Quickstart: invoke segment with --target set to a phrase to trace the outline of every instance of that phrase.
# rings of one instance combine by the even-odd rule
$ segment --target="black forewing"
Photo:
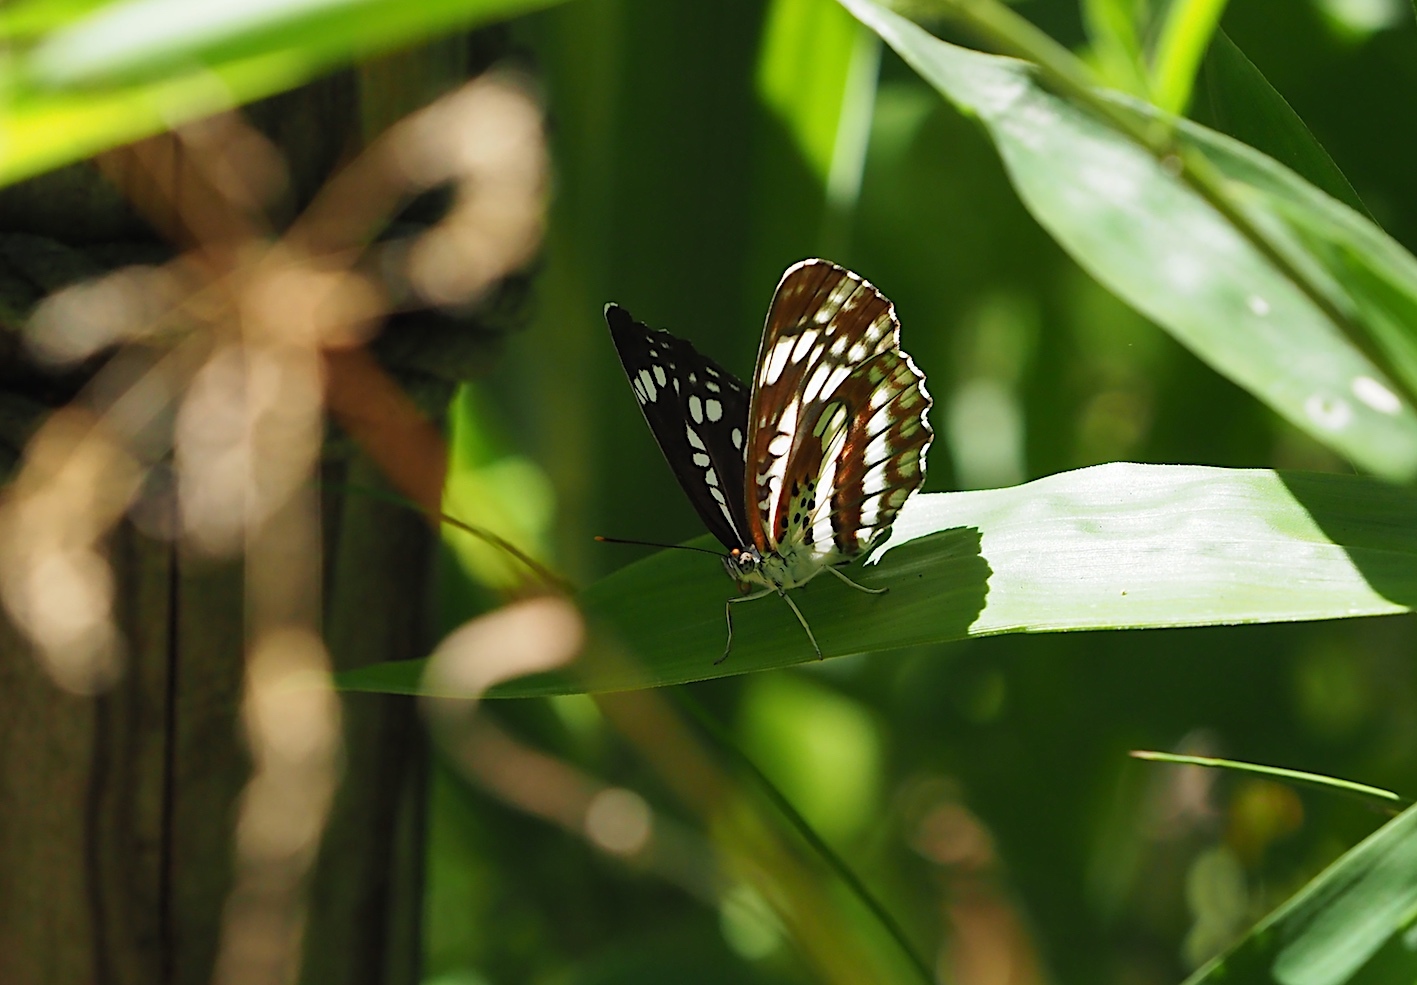
[[[729,549],[749,545],[744,490],[744,443],[747,437],[749,392],[741,381],[685,341],[662,330],[652,330],[615,304],[607,305],[604,312],[616,349],[641,409],[673,473],[707,528]]]

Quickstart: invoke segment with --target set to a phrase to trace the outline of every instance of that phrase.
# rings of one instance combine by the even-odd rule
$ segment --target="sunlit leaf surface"
[[[867,597],[826,576],[793,593],[828,657],[1009,632],[1151,628],[1324,619],[1406,612],[1417,597],[1417,493],[1354,476],[1121,463],[1083,469],[1004,489],[916,496],[908,502],[889,542],[853,574],[865,585],[891,588],[887,595]],[[664,550],[606,578],[582,592],[582,606],[600,638],[573,674],[516,681],[494,692],[505,696],[655,686],[790,665],[812,659],[812,649],[786,604],[771,597],[735,606],[734,652],[717,666],[725,642],[724,605],[735,589],[712,557]],[[349,689],[417,692],[421,663],[382,664],[345,675],[340,682]]]
[[[869,0],[840,0],[949,101],[986,124],[1022,201],[1041,224],[1097,280],[1167,330],[1223,374],[1255,394],[1293,423],[1379,475],[1405,480],[1417,475],[1417,415],[1386,378],[1344,335],[1323,309],[1161,161],[1093,115],[1040,87],[1027,64],[946,44]],[[1417,378],[1417,349],[1403,319],[1417,310],[1417,262],[1381,231],[1271,160],[1215,133],[1187,124],[1180,134],[1211,156],[1249,212],[1318,293],[1372,334],[1411,385]],[[1141,115],[1151,111],[1141,104],[1128,103]]]

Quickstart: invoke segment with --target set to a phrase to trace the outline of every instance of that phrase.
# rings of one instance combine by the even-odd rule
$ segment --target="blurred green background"
[[[992,487],[1113,460],[1348,471],[1350,466],[1289,426],[1091,281],[1023,212],[983,134],[826,0],[727,0],[714,4],[580,0],[505,26],[542,80],[557,181],[531,325],[511,343],[497,375],[459,396],[448,505],[539,551],[582,585],[639,556],[638,549],[594,544],[594,533],[677,542],[702,533],[635,407],[599,312],[612,299],[747,376],[772,288],[788,263],[825,255],[867,276],[897,304],[905,345],[929,377],[936,433],[926,490]],[[1130,761],[1129,748],[1196,752],[1333,774],[1410,793],[1417,720],[1410,617],[1342,623],[997,638],[833,660],[798,670],[725,679],[686,688],[734,731],[737,740],[883,899],[945,981],[1175,983],[1382,821],[1362,805],[1255,781]],[[705,899],[658,867],[622,862],[571,832],[525,815],[442,764],[432,786],[426,905],[427,979],[441,984],[810,981],[785,940],[738,892]],[[1380,223],[1409,249],[1417,245],[1417,203],[1410,194],[1417,73],[1412,8],[1398,0],[1235,0],[1223,27],[1316,133]],[[676,804],[586,697],[499,703],[489,713],[525,742],[649,803],[658,832],[676,829]],[[449,535],[443,615],[449,627],[478,612],[499,562]],[[1075,0],[1031,0],[1017,9],[1075,51],[1088,45]],[[841,129],[811,118],[811,99],[837,86],[857,108]],[[706,846],[684,833],[678,863],[691,869]],[[792,18],[817,18],[806,43]],[[1191,114],[1209,121],[1203,84]]]

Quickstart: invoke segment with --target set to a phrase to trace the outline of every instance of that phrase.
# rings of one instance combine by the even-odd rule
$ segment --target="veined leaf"
[[[949,45],[870,0],[840,0],[959,110],[979,116],[993,138],[1020,197],[1038,221],[1101,283],[1177,337],[1213,367],[1262,399],[1288,420],[1381,476],[1404,481],[1417,477],[1417,416],[1385,374],[1350,341],[1316,296],[1372,334],[1410,390],[1417,390],[1417,349],[1402,318],[1417,307],[1417,261],[1367,220],[1326,196],[1272,160],[1228,138],[1118,95],[1115,104],[1171,128],[1210,159],[1227,180],[1225,191],[1295,269],[1286,273],[1171,168],[1101,118],[1042,88],[1028,64]]]
[[[1012,632],[1171,627],[1339,618],[1407,612],[1417,598],[1417,494],[1367,477],[1118,463],[1068,472],[1005,489],[914,496],[902,511],[890,540],[851,575],[867,586],[890,588],[884,596],[865,596],[826,576],[792,593],[828,656]],[[657,686],[797,664],[813,658],[811,647],[788,607],[774,597],[734,606],[734,649],[725,662],[715,665],[725,642],[724,603],[736,590],[713,559],[686,552],[664,551],[620,570],[581,593],[580,603],[599,640],[572,672],[513,681],[492,694],[509,696]],[[377,665],[341,675],[340,684],[348,689],[417,693],[421,661]]]

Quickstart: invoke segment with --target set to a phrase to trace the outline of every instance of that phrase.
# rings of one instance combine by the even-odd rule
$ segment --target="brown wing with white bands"
[[[899,325],[890,301],[856,274],[823,260],[807,260],[788,269],[776,291],[765,328],[749,416],[748,466],[745,482],[750,532],[760,551],[778,552],[804,546],[826,563],[852,558],[884,537],[906,497],[923,483],[925,453],[932,437],[927,418],[930,402],[922,374],[899,348]]]

